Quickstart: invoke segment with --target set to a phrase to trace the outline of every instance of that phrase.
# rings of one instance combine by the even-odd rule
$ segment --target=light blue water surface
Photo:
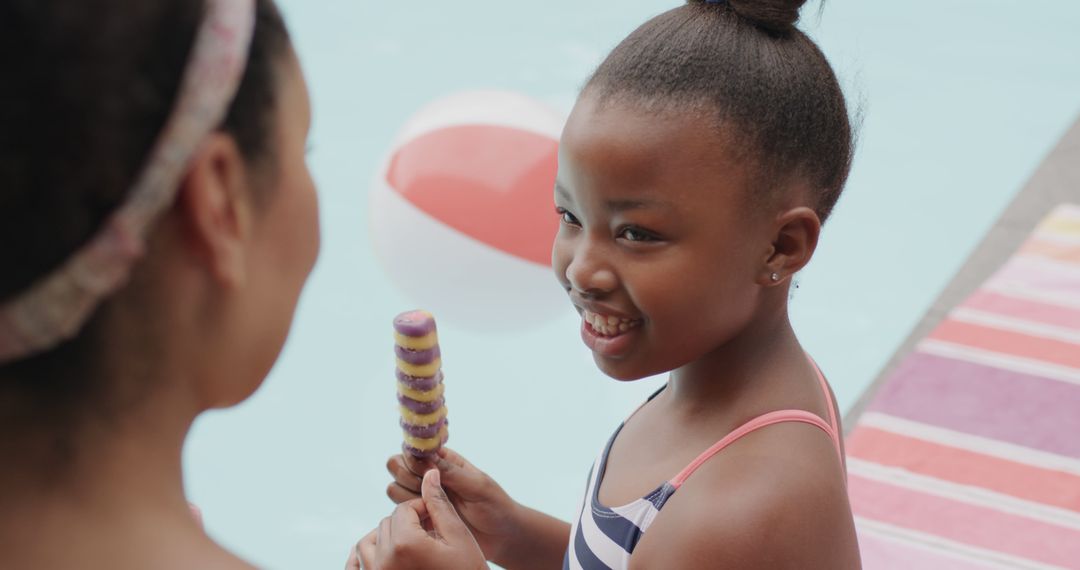
[[[262,389],[244,405],[200,418],[186,450],[186,481],[190,498],[204,509],[208,530],[225,545],[263,567],[295,569],[341,567],[351,545],[390,511],[383,463],[399,446],[389,334],[392,315],[415,304],[397,291],[374,258],[367,224],[369,187],[397,129],[419,106],[452,92],[482,88],[519,91],[568,112],[582,82],[607,51],[643,20],[676,4],[657,0],[509,2],[502,0],[460,0],[456,2],[374,2],[366,0],[281,0],[312,88],[315,113],[311,165],[320,188],[324,241],[322,256],[303,297],[292,335],[281,359]],[[792,317],[802,340],[830,377],[843,409],[857,399],[990,225],[1080,111],[1080,4],[1070,0],[899,1],[831,0],[819,17],[813,2],[804,10],[804,24],[836,67],[852,103],[864,112],[857,157],[848,187],[792,302]],[[589,464],[619,421],[658,384],[658,379],[620,385],[598,373],[578,336],[578,319],[567,305],[563,316],[516,334],[481,334],[440,322],[454,422],[453,446],[491,474],[520,501],[568,519],[580,498]]]

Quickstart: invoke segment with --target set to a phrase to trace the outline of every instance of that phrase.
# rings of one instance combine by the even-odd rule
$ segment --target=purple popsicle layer
[[[437,450],[427,451],[419,450],[403,442],[402,447],[403,452],[407,453],[419,459],[429,459],[435,457],[437,454]]]
[[[423,438],[432,438],[436,436],[443,425],[448,423],[448,419],[444,418],[435,423],[427,426],[417,426],[408,423],[403,420],[400,420],[399,424],[405,432],[414,437]]]
[[[394,320],[393,324],[396,331],[406,336],[419,337],[426,335],[436,330],[434,318],[428,312],[417,310],[400,313]]]
[[[402,446],[402,450],[416,457],[422,459],[427,459],[435,457],[437,455],[439,448],[428,451],[419,450],[403,442]],[[448,433],[447,436],[442,439],[440,447],[448,441]]]
[[[440,409],[445,403],[445,398],[441,397],[434,401],[428,402],[420,402],[407,397],[399,393],[397,396],[399,402],[408,409],[418,414],[430,414]]]
[[[443,374],[440,370],[432,377],[416,377],[408,375],[400,370],[396,370],[396,376],[398,381],[412,389],[422,391],[429,391],[434,389],[443,379]]]
[[[419,365],[428,364],[432,362],[437,358],[441,356],[439,345],[427,350],[413,350],[395,345],[395,353],[400,359],[410,364]]]

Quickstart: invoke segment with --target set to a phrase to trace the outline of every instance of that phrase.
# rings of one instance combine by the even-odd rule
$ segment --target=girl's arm
[[[565,551],[569,543],[570,525],[566,522],[522,505],[517,505],[518,512],[516,516],[518,533],[506,543],[504,550],[499,556],[489,560],[509,570],[549,570],[561,568]]]

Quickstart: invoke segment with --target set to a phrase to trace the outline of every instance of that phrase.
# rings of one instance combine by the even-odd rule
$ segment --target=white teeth
[[[583,318],[593,329],[597,333],[602,336],[615,336],[621,333],[626,332],[634,328],[640,324],[639,320],[628,318],[622,318],[614,316],[606,316],[588,311],[584,311]]]

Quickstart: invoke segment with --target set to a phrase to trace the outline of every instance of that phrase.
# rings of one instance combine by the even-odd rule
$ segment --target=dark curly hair
[[[758,195],[769,195],[781,183],[796,179],[809,183],[816,194],[815,210],[823,221],[829,216],[845,184],[854,152],[853,132],[843,94],[831,66],[814,42],[795,26],[804,0],[729,0],[714,2],[690,0],[687,4],[661,14],[635,30],[612,51],[587,83],[585,90],[598,96],[601,101],[628,99],[658,110],[692,106],[714,112],[717,126],[736,141],[742,157],[755,166],[762,187]]]

